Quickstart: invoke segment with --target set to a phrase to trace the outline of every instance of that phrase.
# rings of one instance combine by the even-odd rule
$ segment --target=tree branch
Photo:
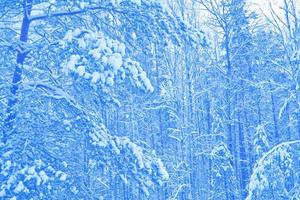
[[[97,6],[93,7],[89,7],[91,8],[77,10],[71,11],[65,11],[55,12],[43,15],[36,16],[32,16],[30,19],[30,22],[34,21],[41,20],[45,19],[49,17],[58,17],[74,15],[84,13],[89,11],[102,10],[107,10],[107,7],[103,6]]]

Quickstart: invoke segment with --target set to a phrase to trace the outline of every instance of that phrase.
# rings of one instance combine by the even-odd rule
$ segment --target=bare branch
[[[79,14],[85,13],[90,11],[103,10],[107,10],[108,8],[104,6],[94,6],[96,7],[92,7],[84,9],[80,9],[72,11],[67,11],[69,10],[64,11],[49,13],[44,15],[34,16],[33,15],[30,19],[31,23],[32,21],[43,20],[49,17],[58,17],[74,15]]]

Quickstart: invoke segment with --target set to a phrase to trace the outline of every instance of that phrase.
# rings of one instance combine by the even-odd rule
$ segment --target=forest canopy
[[[263,9],[256,9],[260,4],[247,0],[20,0],[2,0],[0,6],[0,199],[103,199],[212,200],[229,200],[300,199],[299,153],[300,125],[299,83],[300,77],[300,29],[299,25],[300,5],[296,0],[264,1]]]

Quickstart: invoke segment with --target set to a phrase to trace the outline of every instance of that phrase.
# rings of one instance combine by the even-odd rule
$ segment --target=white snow
[[[85,40],[83,38],[79,38],[81,39],[78,39],[78,43],[79,47],[85,49],[87,46]]]
[[[106,44],[108,48],[112,48],[112,40],[108,39],[107,38]]]
[[[63,161],[62,164],[65,168],[68,167],[68,163],[65,161]]]
[[[100,73],[100,81],[103,83],[105,83],[106,79],[106,77],[104,73]]]
[[[68,126],[72,126],[72,123],[71,122],[73,121],[65,119],[64,118],[63,123],[64,125]]]
[[[78,62],[80,60],[80,56],[78,55],[71,55],[70,58],[69,62],[67,64],[67,69],[71,71],[74,71],[75,70],[75,66]]]
[[[99,81],[100,77],[100,73],[98,72],[93,72],[92,77],[91,83],[92,82],[93,83],[97,83]]]
[[[97,49],[90,50],[89,54],[93,56],[96,60],[100,59],[101,56],[100,49],[96,48]]]
[[[76,70],[79,76],[84,76],[85,72],[85,66],[82,66],[82,65],[78,67],[77,70]]]
[[[139,6],[141,6],[141,0],[131,0],[131,2],[138,5]]]
[[[128,145],[131,149],[136,158],[136,160],[138,164],[139,168],[144,168],[143,158],[141,148],[135,144],[131,142]]]
[[[143,80],[147,91],[149,91],[151,94],[154,90],[154,89],[149,79],[147,78]]]
[[[48,170],[52,172],[54,172],[55,171],[53,167],[52,166],[48,166],[47,169]]]
[[[41,183],[41,178],[39,176],[35,176],[36,180],[36,184],[39,186]]]
[[[157,159],[157,163],[159,172],[161,175],[163,180],[168,180],[169,179],[169,175],[161,160],[159,159]]]
[[[123,57],[125,55],[126,51],[126,47],[124,43],[120,43],[118,47],[118,51]]]
[[[292,160],[289,152],[288,151],[291,145],[298,144],[300,143],[300,140],[296,140],[294,141],[286,142],[280,143],[282,144],[277,145],[264,154],[257,162],[254,167],[253,172],[250,178],[249,184],[248,185],[248,189],[249,193],[246,199],[247,200],[251,200],[256,190],[261,191],[267,187],[269,187],[268,183],[268,179],[267,177],[268,173],[273,172],[273,168],[280,167],[278,164],[285,164],[289,169],[291,166]],[[278,163],[278,157],[280,157],[280,163]]]
[[[135,31],[134,33],[133,31],[131,35],[134,40],[137,38]]]
[[[265,130],[265,125],[258,125],[256,128],[256,132],[254,136],[253,145],[254,143],[254,149],[257,155],[263,155],[261,154],[269,148],[269,145],[268,136]]]
[[[28,169],[28,174],[32,175],[36,174],[35,167],[36,166],[33,166]]]
[[[281,119],[282,117],[283,112],[286,110],[287,106],[292,100],[293,99],[295,98],[293,94],[292,94],[287,98],[286,98],[283,105],[280,109],[279,111],[279,115],[278,118]]]
[[[110,143],[112,149],[117,155],[120,154],[120,151],[116,145],[115,141],[113,140],[111,140]]]
[[[35,161],[35,165],[36,163],[37,167],[41,167],[44,166],[45,163],[40,159],[36,160]]]
[[[56,171],[55,176],[58,177],[64,172],[61,171]]]
[[[14,151],[10,150],[6,152],[2,155],[2,156],[6,158],[10,156],[13,152]]]
[[[122,55],[119,53],[115,53],[111,55],[108,59],[108,64],[110,64],[114,69],[115,70],[119,70],[121,67],[123,63],[122,59]]]
[[[143,70],[139,75],[147,91],[151,92],[151,94],[154,90],[153,86],[152,85],[145,72]]]
[[[79,192],[76,187],[77,186],[73,186],[70,188],[73,193],[76,194]]]
[[[121,174],[120,177],[126,185],[128,184],[128,180],[125,175]]]
[[[80,35],[81,31],[79,28],[76,28],[73,32],[73,36],[76,37]]]
[[[150,180],[152,179],[147,178],[146,182],[145,180],[145,185],[149,187],[153,187],[154,183]]]
[[[130,65],[128,66],[130,71],[133,76],[137,75],[138,73],[138,72],[137,68],[133,65]]]
[[[0,197],[4,197],[6,194],[5,190],[1,190],[0,193]]]
[[[103,64],[107,64],[108,62],[108,57],[107,56],[103,56],[101,60]]]
[[[69,59],[64,66],[63,71],[67,75],[69,71],[77,73],[80,76],[86,79],[91,79],[91,83],[95,84],[101,81],[102,84],[106,84],[106,86],[113,86],[115,83],[115,75],[120,74],[123,80],[125,79],[126,69],[132,74],[132,79],[137,87],[141,88],[149,92],[153,92],[154,90],[150,80],[148,79],[146,74],[141,67],[139,63],[134,61],[129,58],[124,59],[123,56],[125,56],[126,50],[125,44],[115,39],[106,38],[102,32],[92,32],[81,34],[81,29],[76,29],[73,31],[68,31],[65,37],[65,40],[71,40],[75,37],[79,37],[77,39],[80,49],[81,48],[87,49],[87,53],[93,57],[96,61],[92,61],[92,66],[96,65],[96,72],[95,69],[90,73],[87,72],[86,68],[90,63],[89,59],[80,56],[75,54],[71,55]],[[139,4],[140,0],[136,0],[135,3]],[[80,62],[87,66],[82,65],[78,66]],[[102,61],[99,63],[98,61]],[[108,69],[107,64],[109,67]]]
[[[87,3],[83,2],[80,2],[80,8],[83,9],[87,6]]]
[[[16,179],[17,178],[13,175],[11,176],[10,176],[7,182],[7,189],[11,189],[10,188],[13,183],[15,183]]]
[[[62,173],[60,177],[61,182],[62,181],[65,181],[67,178],[67,174],[63,173]]]
[[[25,187],[24,186],[23,182],[21,181],[20,181],[14,190],[14,193],[19,193],[23,191]]]
[[[41,179],[43,182],[44,183],[46,183],[47,182],[49,178],[46,173],[42,170],[42,171],[39,172],[39,175]]]
[[[106,81],[107,85],[112,86],[114,85],[114,79],[111,77],[107,77]]]
[[[104,50],[107,46],[106,45],[106,40],[103,38],[102,38],[98,40],[98,47],[100,50]]]
[[[12,162],[9,160],[8,159],[5,163],[5,168],[4,169],[5,171],[10,169],[11,165],[12,167]]]
[[[73,34],[71,30],[69,30],[69,32],[68,30],[65,36],[64,39],[65,40],[68,42],[71,42],[73,38]]]
[[[92,169],[97,165],[97,161],[93,159],[89,159],[89,160],[88,164],[91,169]]]
[[[111,0],[112,5],[114,6],[118,6],[120,4],[120,0]]]
[[[28,166],[26,166],[20,170],[19,173],[22,174],[26,174],[24,173],[28,172]]]
[[[89,73],[87,71],[84,75],[85,80],[86,79],[89,79],[93,76]]]

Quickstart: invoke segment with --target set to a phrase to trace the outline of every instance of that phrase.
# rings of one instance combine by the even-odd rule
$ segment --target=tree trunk
[[[8,139],[13,132],[14,126],[14,121],[16,117],[15,107],[17,104],[18,100],[17,93],[19,89],[19,85],[22,79],[22,67],[24,63],[24,61],[28,52],[27,52],[25,44],[27,43],[28,39],[30,24],[30,16],[32,8],[32,0],[24,0],[23,5],[23,9],[24,11],[21,29],[20,37],[20,41],[24,46],[20,48],[20,50],[17,55],[17,64],[14,71],[12,82],[12,86],[10,90],[11,94],[11,96],[8,100],[7,109],[7,118],[5,119],[5,123],[6,131],[4,134],[3,138],[3,142],[6,143]]]
[[[279,134],[278,127],[278,123],[276,115],[275,102],[275,98],[273,94],[271,94],[272,108],[273,119],[274,127],[274,135],[275,139],[274,137],[275,144],[278,144],[279,142]]]

